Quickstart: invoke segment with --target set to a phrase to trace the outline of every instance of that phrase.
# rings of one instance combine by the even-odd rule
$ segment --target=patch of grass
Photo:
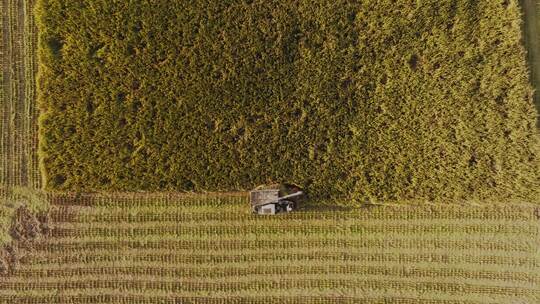
[[[36,9],[39,28],[39,50],[40,158],[47,190],[181,190],[190,191],[247,189],[263,183],[284,182],[298,184],[314,196],[351,196],[360,201],[419,199],[423,200],[514,199],[537,201],[540,196],[540,146],[520,29],[520,10],[517,0],[379,1],[322,0],[282,1],[94,1],[40,0]]]
[[[13,187],[11,190],[11,195],[12,199],[21,201],[28,210],[33,213],[39,213],[47,211],[49,207],[49,203],[45,192],[38,190],[33,189],[26,187]]]

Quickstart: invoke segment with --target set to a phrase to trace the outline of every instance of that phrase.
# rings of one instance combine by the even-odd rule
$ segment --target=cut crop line
[[[281,273],[260,275],[256,274],[249,274],[241,276],[230,276],[224,281],[222,277],[212,278],[203,277],[197,278],[156,276],[148,275],[140,275],[136,277],[132,275],[114,275],[110,276],[90,275],[76,276],[68,278],[62,277],[45,277],[35,281],[20,277],[10,277],[0,280],[0,286],[18,286],[22,289],[35,288],[42,286],[62,286],[62,289],[79,288],[82,284],[92,286],[102,283],[109,284],[135,283],[145,287],[145,283],[151,283],[158,290],[162,286],[168,289],[166,285],[173,285],[183,290],[190,290],[190,286],[209,285],[238,285],[244,288],[250,288],[250,284],[262,287],[266,281],[272,285],[278,282],[285,285],[289,283],[291,287],[296,284],[311,283],[322,287],[326,284],[331,286],[333,281],[354,287],[356,283],[363,283],[367,282],[374,283],[390,282],[399,284],[432,286],[433,285],[447,284],[461,286],[465,289],[486,288],[519,289],[533,291],[538,287],[537,282],[517,282],[505,281],[503,285],[498,281],[463,277],[459,277],[459,283],[452,277],[415,277],[414,283],[406,276],[371,274],[364,274],[360,277],[356,274],[343,274],[339,273],[330,275],[320,274],[307,274],[301,273],[288,275],[285,279]]]
[[[404,239],[375,239],[359,238],[355,239],[339,238],[330,238],[322,239],[318,238],[298,240],[297,238],[273,240],[258,239],[248,240],[234,238],[214,240],[209,239],[203,240],[189,240],[173,237],[168,239],[164,238],[152,240],[116,240],[90,239],[83,242],[76,238],[64,239],[59,242],[55,239],[49,239],[35,245],[36,249],[50,252],[76,250],[84,248],[108,249],[117,248],[187,249],[206,250],[213,248],[219,248],[233,250],[240,250],[254,248],[273,248],[278,249],[294,247],[302,247],[321,246],[359,248],[372,247],[399,248],[444,248],[451,250],[458,248],[474,250],[504,250],[526,252],[535,252],[539,246],[529,238],[521,240],[517,239],[507,242],[488,242],[484,240],[447,240],[414,238]]]
[[[70,211],[69,213],[78,215],[74,218],[65,218],[65,212],[59,214],[51,213],[56,222],[73,222],[82,223],[90,221],[96,223],[121,222],[153,222],[157,221],[170,222],[186,222],[221,221],[222,223],[238,221],[250,221],[257,220],[263,222],[298,221],[304,220],[309,221],[321,220],[332,221],[353,220],[365,222],[369,222],[373,220],[387,221],[408,220],[389,217],[387,219],[378,217],[374,215],[371,217],[363,217],[349,214],[339,213],[332,216],[327,216],[322,214],[306,213],[299,213],[282,216],[276,219],[262,219],[246,212],[248,207],[245,207],[237,213],[225,214],[221,214],[214,209],[212,212],[203,212],[201,213],[184,211],[176,212],[173,208],[168,212],[164,210],[163,211],[141,212],[135,211],[131,212],[124,210],[115,215],[110,213],[92,214],[77,213],[76,211]],[[485,218],[489,222],[504,221],[513,221],[517,223],[524,222],[535,222],[534,210],[531,210],[527,217],[510,216]],[[469,218],[461,218],[450,219],[442,218],[441,221],[454,221],[461,220],[465,221]],[[409,219],[409,221],[421,221],[425,219]],[[481,220],[480,216],[479,218],[469,219],[472,221]],[[437,221],[437,219],[426,219],[426,221]]]
[[[28,147],[27,161],[28,181],[27,185],[35,189],[40,189],[41,178],[38,166],[37,145],[38,119],[38,111],[35,90],[36,85],[35,76],[37,70],[36,59],[36,51],[37,43],[36,26],[34,20],[33,8],[34,4],[33,0],[24,1],[24,34],[25,52],[24,56],[25,78],[25,91],[27,110],[26,118],[27,126],[27,132],[25,140]]]
[[[11,106],[13,97],[12,94],[12,82],[11,69],[12,65],[11,52],[11,39],[12,33],[10,13],[12,9],[11,4],[8,0],[2,0],[2,26],[2,90],[3,94],[2,111],[2,129],[3,133],[1,134],[2,142],[2,183],[6,185],[8,189],[12,180],[11,174],[12,158],[12,152],[11,135],[13,131],[11,121]]]
[[[119,290],[115,288],[72,289],[59,292],[55,290],[28,290],[21,298],[21,293],[13,290],[7,290],[1,296],[10,301],[14,299],[29,299],[34,303],[41,303],[50,299],[54,301],[68,303],[72,302],[79,303],[84,299],[90,299],[88,303],[95,303],[96,299],[109,299],[113,297],[114,303],[130,303],[141,302],[149,299],[150,303],[202,303],[217,303],[221,304],[230,303],[252,303],[256,301],[260,303],[296,303],[303,302],[312,303],[317,299],[324,300],[318,303],[330,303],[334,302],[341,303],[341,300],[352,300],[346,303],[356,303],[360,300],[366,300],[370,303],[387,303],[388,299],[392,299],[392,303],[399,304],[430,304],[434,303],[441,304],[457,303],[461,304],[494,303],[530,303],[531,297],[502,295],[494,296],[471,293],[465,295],[452,292],[438,291],[429,295],[423,293],[405,290],[387,290],[383,291],[357,288],[330,288],[326,287],[314,290],[294,288],[288,288],[285,293],[281,290],[235,291],[221,291],[215,290],[211,292],[199,291],[184,291],[180,293],[170,291],[154,290]]]
[[[434,234],[457,235],[467,234],[472,235],[481,234],[487,237],[507,237],[511,235],[516,235],[532,237],[538,235],[538,228],[534,225],[504,225],[492,226],[444,225],[394,225],[388,222],[388,225],[348,224],[319,223],[315,224],[307,223],[302,224],[285,222],[265,225],[261,223],[256,223],[229,225],[222,224],[217,226],[209,225],[174,223],[151,225],[142,225],[118,223],[112,227],[95,227],[81,228],[73,226],[69,228],[53,226],[49,234],[54,237],[78,236],[82,237],[106,235],[110,236],[122,234],[128,236],[144,235],[167,234],[171,233],[179,235],[217,235],[215,236],[246,234],[271,234],[285,231],[289,234],[301,234],[305,235],[316,234],[326,235],[331,234],[335,235],[362,234],[383,234],[388,236],[397,235],[421,234],[426,236]]]
[[[355,218],[346,218],[342,219],[337,223],[333,222],[328,219],[286,219],[280,218],[274,219],[251,216],[239,221],[239,220],[229,222],[225,221],[212,219],[206,220],[194,219],[196,220],[189,219],[190,214],[177,214],[185,217],[186,221],[176,221],[158,220],[138,222],[126,222],[122,221],[100,222],[87,221],[77,222],[58,222],[52,223],[52,227],[57,228],[83,229],[92,228],[106,228],[113,229],[115,227],[122,228],[174,227],[180,226],[185,227],[211,226],[234,227],[255,226],[274,227],[272,226],[288,227],[303,226],[326,227],[330,226],[337,227],[349,227],[353,226],[362,227],[377,227],[382,226],[396,228],[403,228],[414,229],[426,227],[447,227],[452,230],[460,228],[472,229],[476,227],[481,229],[490,228],[503,229],[508,227],[515,229],[531,230],[540,233],[540,224],[532,220],[526,220],[518,221],[510,219],[487,220],[469,219],[451,219],[443,220],[421,219],[412,221],[410,220],[391,220],[371,219],[366,222],[361,222]],[[170,213],[157,214],[157,216],[162,215],[166,220]],[[80,220],[85,218],[78,215]],[[115,226],[111,227],[111,223]]]
[[[191,255],[200,255],[201,248],[172,248],[168,249],[164,248],[138,248],[120,247],[118,248],[82,248],[79,250],[62,250],[63,254],[59,257],[59,251],[54,251],[48,250],[35,252],[32,257],[56,262],[55,258],[60,258],[80,257],[78,258],[117,256],[124,258],[139,256],[152,256]],[[434,256],[459,256],[466,253],[468,254],[481,253],[485,255],[506,257],[523,258],[531,257],[531,251],[524,252],[520,251],[496,250],[477,250],[475,251],[458,247],[452,248],[450,254],[448,248],[426,248],[421,246],[417,248],[399,248],[399,254],[424,255],[428,254]],[[312,254],[329,253],[356,253],[369,254],[398,254],[394,248],[371,246],[362,247],[344,246],[339,245],[335,246],[324,246],[320,247],[316,246],[308,245],[284,248],[280,248],[279,254],[296,254],[308,252]],[[236,250],[236,254],[249,255],[270,255],[275,252],[275,248],[270,247],[252,248],[240,248]],[[201,254],[207,256],[227,256],[233,254],[231,248],[209,247]]]
[[[217,231],[213,230],[206,231],[197,229],[186,229],[181,227],[172,231],[166,230],[130,231],[113,231],[107,232],[108,235],[98,231],[88,233],[73,231],[73,234],[68,233],[63,235],[61,232],[52,232],[54,237],[50,240],[50,244],[63,244],[76,240],[80,242],[103,241],[136,240],[142,241],[161,240],[171,240],[178,239],[195,241],[219,238],[222,240],[232,240],[241,238],[244,240],[267,240],[288,239],[308,240],[319,239],[323,240],[328,239],[341,239],[356,240],[360,238],[372,239],[375,238],[391,240],[397,238],[404,239],[418,237],[419,232],[409,231],[401,231],[397,232],[387,231],[369,232],[371,231],[335,231],[293,230],[287,231],[286,236],[267,234],[271,229],[259,230],[253,229],[245,231],[240,235],[238,230]],[[452,240],[457,240],[474,241],[487,240],[501,242],[511,242],[517,238],[512,234],[504,234],[500,235],[495,233],[487,234],[475,234],[467,232],[443,233],[437,231],[433,232],[422,232],[423,239]],[[532,242],[537,234],[526,234],[520,233],[520,239],[528,239]]]
[[[98,278],[91,276],[74,279],[67,281],[63,278],[49,279],[44,279],[37,282],[29,282],[25,280],[18,282],[0,281],[0,289],[16,289],[22,291],[37,289],[58,289],[64,292],[71,289],[99,289],[108,288],[150,290],[160,290],[172,292],[206,291],[240,291],[244,290],[253,292],[279,290],[286,288],[317,289],[330,288],[339,289],[374,290],[387,291],[396,290],[413,292],[415,291],[435,293],[444,290],[450,294],[476,293],[489,295],[518,296],[538,294],[537,286],[530,287],[530,285],[513,286],[489,285],[483,280],[470,280],[458,283],[453,279],[441,279],[439,283],[429,278],[417,280],[413,283],[407,277],[390,279],[367,275],[361,278],[352,278],[346,275],[335,275],[330,279],[321,279],[320,275],[309,276],[303,275],[292,275],[285,278],[281,276],[270,276],[247,276],[224,282],[220,279],[216,280],[162,280],[153,276],[149,277],[117,276],[113,278]]]
[[[345,251],[312,252],[306,253],[304,249],[299,252],[267,254],[260,253],[250,254],[245,254],[240,252],[232,253],[229,255],[218,254],[220,255],[197,254],[193,253],[183,254],[173,254],[161,256],[149,255],[121,256],[110,255],[104,256],[71,256],[59,257],[53,261],[36,259],[33,260],[34,263],[41,263],[43,265],[64,265],[72,263],[112,262],[127,263],[134,261],[139,262],[159,262],[169,264],[197,264],[201,265],[206,264],[217,264],[230,262],[239,263],[243,262],[283,260],[294,261],[301,261],[306,260],[322,262],[345,261],[361,263],[364,262],[390,262],[417,263],[428,262],[433,264],[438,263],[452,264],[457,263],[484,264],[495,264],[500,266],[521,267],[539,267],[540,261],[529,256],[525,257],[465,254],[459,255],[437,254],[421,253],[423,254],[391,253],[383,253],[379,254]]]
[[[539,282],[540,275],[533,270],[527,267],[516,268],[512,266],[507,269],[502,268],[498,265],[483,264],[481,265],[464,263],[446,264],[439,264],[434,267],[433,263],[426,262],[411,264],[404,264],[400,262],[385,262],[383,266],[377,262],[362,261],[361,263],[352,263],[348,261],[336,261],[332,263],[321,261],[308,261],[304,260],[296,261],[256,261],[249,261],[240,263],[230,262],[211,265],[196,265],[185,263],[165,264],[158,262],[130,262],[126,263],[106,262],[46,265],[34,264],[24,266],[18,271],[16,276],[27,279],[49,277],[62,277],[69,279],[76,276],[91,275],[111,276],[124,274],[129,275],[158,275],[162,277],[189,277],[222,278],[232,276],[279,274],[318,274],[323,276],[335,273],[361,275],[365,273],[391,276],[410,277],[442,277],[469,278],[491,280],[535,282]]]

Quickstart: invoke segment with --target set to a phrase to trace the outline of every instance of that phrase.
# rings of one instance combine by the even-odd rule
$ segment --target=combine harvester
[[[281,196],[283,191],[278,188],[274,189],[257,189],[250,192],[250,200],[253,213],[264,215],[274,215],[280,213],[287,213],[292,211],[297,208],[298,200],[304,195],[303,191],[296,189],[292,193]]]

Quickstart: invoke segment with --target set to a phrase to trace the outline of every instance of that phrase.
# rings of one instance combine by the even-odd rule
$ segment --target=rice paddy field
[[[345,199],[311,201],[301,206],[297,212],[274,217],[261,217],[250,214],[247,193],[241,192],[196,194],[164,192],[96,193],[63,193],[43,190],[43,176],[38,164],[38,109],[36,101],[37,41],[33,9],[35,1],[1,0],[1,54],[2,65],[0,99],[0,246],[0,303],[57,304],[123,303],[127,304],[184,303],[395,303],[540,304],[540,205],[526,200],[475,200],[459,203],[422,201],[361,205],[357,200]]]
[[[540,242],[540,224],[537,207],[527,204],[479,206],[394,206],[363,208],[306,207],[297,212],[278,217],[258,217],[249,213],[247,196],[240,194],[207,198],[161,194],[142,197],[127,195],[67,197],[63,196],[52,199],[48,237],[35,242],[30,253],[23,255],[17,268],[11,275],[0,277],[0,301],[8,303],[537,303],[540,299],[540,260],[538,253]]]
[[[274,1],[252,0],[147,1],[92,1],[40,0],[36,10],[39,38],[39,61],[38,102],[40,109],[40,161],[45,189],[57,191],[244,191],[266,183],[294,183],[317,197],[349,197],[364,202],[385,202],[415,199],[444,201],[517,199],[540,202],[540,139],[522,35],[520,1],[466,0],[314,0]]]

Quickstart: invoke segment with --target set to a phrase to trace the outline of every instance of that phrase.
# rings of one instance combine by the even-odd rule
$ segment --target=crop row
[[[222,206],[201,205],[197,206],[183,205],[179,203],[172,203],[168,206],[149,206],[133,208],[116,206],[95,208],[55,207],[52,211],[52,216],[57,221],[90,222],[133,222],[156,221],[204,221],[208,220],[223,221],[254,220],[255,218],[259,221],[308,220],[343,220],[352,219],[360,221],[398,221],[423,220],[427,221],[440,220],[502,221],[529,221],[535,218],[535,209],[531,208],[521,211],[490,209],[458,213],[449,212],[445,214],[443,209],[437,212],[423,211],[421,208],[415,213],[410,206],[393,209],[393,207],[379,207],[380,211],[371,211],[355,210],[343,212],[337,210],[322,212],[309,209],[277,218],[265,218],[255,217],[250,213],[249,204],[246,200],[240,204],[234,203]],[[79,215],[74,218],[70,215],[75,212]],[[228,212],[222,212],[223,208]]]
[[[95,263],[67,264],[65,268],[58,264],[56,268],[41,267],[24,267],[17,272],[17,279],[29,281],[33,278],[43,278],[47,277],[62,278],[68,281],[80,276],[105,277],[125,276],[130,275],[138,277],[143,276],[153,276],[163,278],[217,278],[240,277],[252,275],[281,275],[285,276],[302,274],[309,275],[318,275],[326,277],[336,274],[345,274],[357,276],[374,275],[415,278],[456,278],[510,282],[534,283],[538,281],[540,275],[529,268],[505,270],[497,265],[484,265],[454,264],[443,268],[444,264],[433,266],[433,264],[422,266],[409,264],[405,266],[400,262],[386,262],[382,265],[367,265],[370,263],[352,263],[348,261],[335,261],[331,263],[308,261],[265,261],[260,262],[224,263],[210,266],[200,265],[195,266],[182,264],[144,263],[133,262],[128,265],[119,265],[113,262]]]
[[[14,105],[12,89],[16,83],[12,83],[12,70],[11,70],[13,59],[11,54],[13,47],[13,38],[12,40],[13,30],[12,25],[14,18],[12,13],[14,4],[8,1],[2,1],[2,16],[2,97],[2,119],[1,150],[2,162],[0,180],[2,185],[6,185],[10,186],[13,181],[12,172],[13,160],[13,149],[15,148],[12,142],[12,138],[15,132],[13,132],[12,109]]]
[[[263,252],[251,254],[245,254],[241,252],[232,252],[228,254],[218,254],[212,255],[201,253],[171,253],[167,255],[156,255],[152,254],[128,256],[118,255],[107,255],[99,256],[95,255],[83,256],[59,256],[54,260],[41,263],[53,265],[60,263],[68,264],[75,263],[118,262],[118,263],[143,262],[151,263],[156,262],[171,264],[179,263],[190,264],[218,264],[231,262],[238,263],[258,261],[257,262],[281,260],[286,261],[317,261],[330,263],[335,261],[366,262],[378,262],[382,263],[391,262],[414,263],[428,262],[433,263],[460,263],[483,264],[506,266],[521,267],[540,267],[540,261],[526,257],[500,256],[495,255],[459,254],[452,255],[446,254],[412,253],[366,253],[349,250],[326,252],[306,252],[306,250],[299,250],[295,252]],[[35,258],[27,260],[35,262],[40,259]]]
[[[300,212],[274,218],[270,217],[263,218],[255,216],[249,213],[249,206],[246,204],[233,213],[220,213],[219,209],[209,210],[195,210],[177,209],[172,205],[169,210],[128,210],[112,209],[110,213],[98,213],[94,210],[61,209],[57,211],[56,206],[51,213],[51,218],[57,223],[66,223],[74,226],[81,225],[81,227],[91,226],[96,227],[115,225],[119,224],[148,225],[158,222],[178,223],[179,225],[193,223],[210,224],[217,223],[229,225],[242,225],[254,223],[265,225],[296,223],[304,221],[315,222],[334,222],[338,223],[355,221],[359,223],[389,223],[393,224],[410,222],[411,220],[400,216],[392,217],[381,216],[374,214],[368,216],[345,212],[328,213]],[[415,223],[428,223],[436,220],[444,224],[473,224],[493,226],[498,225],[502,226],[507,224],[524,225],[531,230],[531,224],[538,225],[534,217],[534,210],[530,210],[527,214],[522,215],[509,213],[498,216],[492,216],[485,219],[478,217],[470,218],[465,216],[461,217],[444,217],[432,219],[425,217],[413,218]]]
[[[101,223],[131,223],[154,222],[194,222],[215,221],[226,222],[249,221],[257,220],[259,222],[286,222],[294,220],[332,220],[341,221],[346,220],[369,221],[394,221],[399,220],[406,221],[407,219],[400,216],[395,217],[381,218],[374,215],[371,218],[359,217],[352,214],[336,214],[324,213],[320,214],[300,212],[275,219],[256,218],[251,214],[245,211],[250,207],[245,204],[243,212],[226,214],[209,211],[198,212],[196,211],[192,213],[185,210],[176,210],[173,208],[168,212],[159,210],[149,211],[125,211],[122,213],[113,209],[109,214],[99,214],[92,212],[85,214],[79,214],[77,217],[63,212],[58,214],[52,212],[52,218],[57,222],[85,223],[90,222],[98,224]],[[517,215],[512,216],[499,215],[501,216],[494,216],[484,219],[488,222],[512,221],[515,223],[531,221],[533,212],[531,210],[529,217]],[[457,216],[453,217],[442,217],[440,221],[461,220]],[[462,218],[463,221],[481,221],[481,217],[473,218]],[[428,217],[423,217],[415,220],[424,220],[429,221]]]
[[[336,289],[379,290],[384,291],[391,290],[431,292],[435,293],[443,291],[447,293],[455,294],[472,293],[490,295],[538,295],[536,286],[528,286],[510,287],[498,285],[486,285],[487,281],[480,280],[473,284],[466,282],[457,282],[452,279],[445,282],[435,282],[429,278],[412,281],[406,277],[397,279],[387,279],[383,277],[375,279],[368,276],[362,277],[356,277],[335,275],[326,280],[319,275],[314,276],[298,275],[297,277],[289,276],[285,278],[277,276],[273,277],[269,276],[249,277],[227,281],[218,280],[214,281],[203,281],[179,280],[169,281],[156,279],[151,277],[135,279],[131,276],[121,277],[115,276],[108,278],[94,278],[90,276],[79,280],[66,280],[62,278],[52,281],[44,280],[13,282],[0,281],[0,289],[9,289],[21,291],[47,289],[57,289],[63,291],[73,289],[96,289],[161,290],[169,292],[198,291],[250,291],[254,292],[266,290],[303,289],[315,290],[324,289]]]
[[[387,304],[390,298],[393,304],[475,304],[486,303],[486,294],[471,294],[463,295],[441,292],[431,296],[421,292],[364,290],[330,289],[320,289],[315,292],[311,290],[287,288],[286,292],[281,290],[273,292],[261,291],[254,293],[249,291],[223,292],[217,291],[211,295],[200,292],[189,292],[175,293],[163,291],[120,291],[115,289],[71,290],[63,293],[42,291],[36,292],[29,291],[23,296],[17,293],[7,292],[0,296],[0,301],[5,300],[1,303],[10,303],[15,300],[19,303],[35,304],[50,303],[73,303],[90,304],[103,303],[130,304],[134,303],[143,304],[153,304],[157,303],[166,304],[259,304],[273,303],[294,304],[298,303],[315,304],[326,304],[330,303],[343,304],[361,303],[380,304]],[[503,303],[511,303],[514,299],[523,300],[522,303],[526,303],[528,297],[500,296],[496,298]]]
[[[429,248],[425,247],[411,248],[364,247],[348,246],[311,246],[299,244],[299,246],[278,248],[274,247],[258,247],[244,248],[218,247],[201,249],[196,247],[184,248],[131,248],[127,247],[109,248],[84,248],[63,251],[51,250],[41,251],[30,257],[24,258],[28,261],[48,261],[54,264],[64,260],[76,259],[85,260],[99,259],[103,257],[116,256],[125,261],[143,256],[173,256],[186,255],[227,256],[240,254],[253,256],[260,255],[271,255],[278,251],[281,255],[286,254],[293,256],[302,253],[308,252],[314,255],[319,254],[326,254],[330,253],[335,254],[343,253],[348,254],[368,254],[379,255],[398,254],[395,250],[399,250],[399,254],[404,254],[428,256],[442,256],[449,255],[449,251],[451,250],[453,256],[460,256],[470,254],[480,254],[483,256],[501,256],[511,258],[530,258],[531,254],[535,249],[526,251],[504,250],[482,250],[456,247],[451,249],[447,248]],[[286,263],[283,259],[280,263]]]
[[[333,236],[362,234],[366,235],[381,234],[388,237],[395,235],[416,235],[420,233],[426,236],[444,234],[448,236],[472,235],[479,234],[503,238],[513,235],[524,237],[533,237],[538,235],[538,227],[532,225],[526,226],[500,225],[496,226],[460,225],[391,225],[368,225],[364,224],[336,225],[331,223],[323,224],[298,223],[288,224],[284,222],[282,226],[278,225],[243,225],[239,222],[235,225],[216,225],[186,224],[178,223],[171,225],[162,225],[150,227],[123,226],[119,224],[114,227],[105,227],[71,228],[53,227],[50,232],[51,236],[62,238],[69,237],[79,237],[84,238],[105,236],[109,237],[122,236],[129,238],[154,235],[176,235],[180,237],[184,235],[204,237],[208,236],[215,237],[241,234],[246,235],[257,235],[286,234],[290,236],[297,235],[324,235]]]
[[[34,189],[40,189],[41,185],[41,175],[39,169],[37,150],[38,150],[38,109],[36,97],[37,49],[37,31],[33,11],[35,0],[18,1],[24,6],[18,8],[23,10],[24,20],[23,44],[24,72],[24,86],[25,90],[24,109],[24,127],[25,133],[23,138],[26,167],[26,185]]]
[[[32,12],[33,0],[25,1],[7,0],[2,3],[2,34],[4,38],[2,42],[3,61],[2,93],[2,134],[0,148],[1,164],[0,183],[5,186],[26,186],[39,189],[40,181],[37,157],[37,118],[38,112],[35,97],[35,74],[37,70],[35,53],[36,45],[36,30]]]
[[[5,86],[4,79],[4,68],[9,64],[6,58],[8,56],[2,56],[0,59],[1,68],[0,69],[0,196],[4,196],[6,189],[6,182],[5,171],[6,163],[7,159],[5,150],[6,142],[5,136],[7,135],[9,129],[6,129],[7,123],[7,119],[5,105],[7,104],[5,100],[6,98],[4,87]],[[5,18],[4,13],[7,9],[1,3],[2,7],[2,11],[0,13],[0,29],[2,36],[1,48],[3,53],[6,46],[3,39],[8,33],[4,26],[4,20]]]
[[[217,244],[222,241],[242,243],[246,241],[254,241],[253,246],[258,246],[267,242],[286,241],[295,242],[301,246],[305,242],[319,241],[342,242],[366,240],[365,241],[388,243],[408,241],[415,242],[420,242],[425,241],[426,244],[435,243],[458,241],[461,248],[467,248],[474,245],[467,244],[467,242],[479,242],[488,240],[492,242],[516,243],[516,247],[525,245],[530,246],[537,246],[537,242],[530,237],[523,237],[519,238],[508,236],[494,236],[487,238],[479,234],[461,234],[433,236],[427,240],[420,236],[412,234],[392,235],[385,236],[378,234],[370,235],[354,234],[348,235],[316,234],[308,234],[310,235],[298,234],[290,235],[286,233],[279,235],[244,234],[242,239],[239,239],[237,235],[225,235],[219,236],[210,234],[206,235],[191,235],[187,234],[183,235],[165,233],[163,234],[148,235],[108,236],[80,236],[57,238],[53,238],[47,243],[52,246],[78,246],[74,243],[79,243],[89,246],[95,245],[100,246],[108,246],[112,245],[100,245],[100,243],[122,243],[126,241],[137,242],[140,244],[147,243],[177,241],[189,241],[187,246],[192,246],[202,241],[202,246],[197,245],[198,249],[208,244],[207,241],[213,241]],[[209,248],[215,247],[210,244]]]
[[[253,215],[242,219],[230,220],[225,217],[224,219],[215,219],[211,218],[201,219],[189,219],[185,217],[183,221],[176,217],[168,218],[167,215],[179,216],[189,216],[191,214],[184,212],[176,214],[173,209],[170,213],[162,213],[165,219],[157,219],[152,221],[128,222],[119,221],[117,222],[108,222],[94,221],[93,219],[82,221],[86,217],[79,215],[73,214],[69,216],[74,221],[55,221],[51,225],[57,228],[78,229],[102,228],[109,227],[129,228],[174,227],[220,226],[235,227],[251,226],[272,227],[276,226],[285,227],[293,227],[305,225],[322,226],[346,227],[354,225],[359,225],[369,227],[386,226],[403,228],[404,230],[425,227],[433,227],[442,226],[454,228],[459,227],[469,227],[467,228],[479,227],[479,231],[486,229],[484,225],[490,229],[500,229],[504,232],[508,225],[512,229],[521,229],[527,231],[532,231],[540,227],[535,221],[527,220],[522,220],[502,219],[496,220],[464,219],[439,219],[435,220],[425,219],[417,219],[412,222],[410,220],[398,219],[391,220],[385,219],[373,218],[368,221],[358,219],[353,216],[340,218],[336,223],[337,218],[303,218],[283,216],[274,217],[266,216],[264,217]]]
[[[495,250],[506,251],[529,252],[536,250],[537,246],[529,239],[517,239],[504,242],[488,240],[481,238],[476,239],[452,240],[409,238],[384,239],[376,238],[367,239],[363,237],[355,239],[347,238],[324,238],[300,239],[296,238],[286,239],[281,238],[269,239],[253,239],[223,238],[190,240],[176,237],[170,238],[161,237],[154,239],[143,239],[135,240],[100,238],[85,240],[74,238],[70,240],[53,240],[35,244],[36,249],[52,252],[59,252],[82,250],[89,248],[114,250],[123,248],[142,249],[189,249],[205,251],[214,248],[237,250],[249,248],[272,248],[279,249],[297,247],[329,247],[372,248],[388,248],[413,249],[417,248],[459,250]]]

